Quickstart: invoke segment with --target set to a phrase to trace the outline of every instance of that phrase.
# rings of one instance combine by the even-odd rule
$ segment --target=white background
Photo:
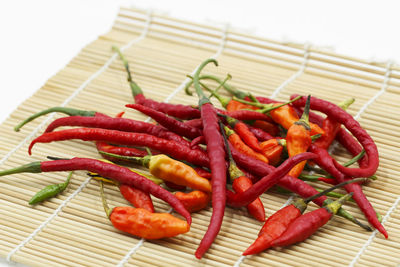
[[[251,33],[279,40],[289,40],[301,43],[309,42],[314,45],[334,48],[338,53],[379,61],[393,60],[400,62],[399,11],[400,1],[310,1],[275,1],[259,0],[233,1],[225,0],[177,1],[137,0],[133,1],[123,0],[37,0],[33,1],[23,0],[7,1],[1,0],[0,5],[0,121],[1,123],[19,104],[44,84],[46,80],[66,65],[70,59],[78,53],[81,48],[109,30],[121,5],[148,8],[164,11],[172,16],[202,22],[229,22],[232,26],[246,29]]]

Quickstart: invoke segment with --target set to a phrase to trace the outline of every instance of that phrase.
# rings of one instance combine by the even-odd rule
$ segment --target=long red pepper
[[[276,168],[263,162],[238,152],[233,146],[230,146],[233,157],[238,166],[259,177],[262,177],[267,175],[275,170]],[[314,195],[318,193],[318,192],[315,188],[301,180],[288,175],[281,178],[277,184],[278,185],[290,191],[299,195],[304,198],[307,198]],[[356,224],[365,229],[369,230],[369,227],[361,223],[355,218],[345,210],[341,208],[338,213],[341,216]],[[326,196],[322,196],[312,201],[319,206],[323,206],[325,204],[329,201]]]
[[[313,97],[311,99],[311,109],[313,109],[322,112],[336,121],[344,125],[353,135],[360,143],[363,147],[368,157],[368,165],[363,168],[350,168],[344,167],[333,159],[333,163],[338,170],[344,174],[349,176],[356,177],[369,177],[375,173],[379,165],[379,154],[376,145],[370,136],[351,115],[336,105],[328,101]],[[305,98],[303,97],[293,103],[295,105],[304,106],[305,102]],[[294,94],[290,97],[296,97]]]
[[[241,193],[234,194],[227,190],[227,202],[230,206],[239,207],[244,206],[248,204],[258,197],[267,190],[279,182],[295,165],[304,160],[313,159],[317,157],[313,153],[305,152],[294,156],[288,159],[275,169],[267,175],[262,178],[256,183],[251,187],[245,191]]]
[[[156,121],[162,126],[171,131],[181,136],[188,137],[186,138],[193,139],[202,135],[202,131],[197,128],[188,125],[171,117],[170,117],[163,113],[145,106],[137,104],[127,104],[126,107],[136,109],[144,114],[149,116]]]
[[[388,239],[388,235],[385,229],[378,219],[376,213],[371,204],[363,193],[360,185],[354,183],[345,186],[346,191],[354,193],[353,198],[356,202],[359,207],[366,217],[369,223],[377,229]],[[329,154],[326,149],[320,148],[312,144],[310,147],[310,151],[318,155],[318,156],[314,161],[322,168],[333,176],[338,182],[342,182],[346,180],[345,175],[338,170],[333,163],[333,158]]]
[[[92,128],[77,128],[75,129],[70,129],[47,133],[45,133],[33,140],[30,145],[28,151],[31,155],[31,150],[35,143],[47,143],[55,141],[59,141],[75,139],[79,139],[85,141],[103,141],[116,144],[138,146],[148,147],[148,148],[157,150],[165,154],[167,154],[177,159],[184,160],[200,166],[209,167],[209,160],[206,153],[204,151],[197,149],[191,149],[188,147],[177,142],[160,138],[150,135],[142,133],[123,132],[121,131]]]
[[[267,141],[274,138],[272,135],[266,132],[259,128],[258,128],[248,125],[249,130],[251,131],[258,140],[260,142]]]
[[[302,215],[296,219],[290,224],[288,228],[281,236],[271,242],[271,247],[285,247],[305,240],[314,233],[321,227],[327,223],[332,217],[340,208],[344,202],[351,198],[352,194],[348,194],[337,200],[323,207],[307,213]]]
[[[139,189],[165,201],[169,204],[186,219],[189,224],[191,223],[191,218],[190,214],[176,197],[168,191],[164,189],[148,179],[124,167],[108,163],[93,159],[83,158],[79,158],[75,158],[50,161],[35,162],[11,169],[2,171],[0,172],[0,176],[8,175],[18,173],[35,173],[46,172],[63,171],[86,170],[117,181],[122,184],[131,185]]]
[[[105,152],[113,154],[128,156],[139,157],[143,157],[147,155],[147,151],[142,150],[134,148],[126,147],[121,147],[108,144],[107,142],[97,141],[96,143],[96,147],[98,151]]]
[[[144,133],[156,136],[162,138],[179,142],[189,147],[189,142],[177,134],[168,130],[161,126],[141,121],[131,119],[123,118],[115,118],[100,116],[93,117],[73,116],[67,117],[59,118],[50,123],[44,132],[51,132],[55,129],[61,126],[78,126],[92,128],[98,128],[131,132]]]
[[[226,199],[226,168],[224,144],[220,129],[218,122],[218,114],[208,98],[204,94],[200,87],[199,80],[199,75],[201,71],[208,63],[212,62],[216,65],[218,65],[217,61],[213,59],[208,59],[200,65],[194,75],[194,85],[199,98],[199,106],[201,114],[201,118],[203,123],[203,134],[205,138],[207,147],[207,154],[210,159],[210,168],[212,176],[212,204],[213,210],[208,228],[195,253],[195,256],[200,259],[212,244],[218,233],[221,227],[224,215]]]

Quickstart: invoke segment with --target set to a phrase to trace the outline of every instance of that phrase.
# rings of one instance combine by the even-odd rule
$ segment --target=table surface
[[[225,0],[215,1],[207,0],[194,7],[193,3],[185,1],[177,1],[137,0],[133,1],[115,0],[58,1],[40,0],[36,1],[18,0],[18,1],[0,1],[0,32],[2,33],[0,69],[1,73],[0,86],[0,122],[4,120],[22,101],[26,99],[45,83],[53,75],[62,68],[80,51],[82,47],[95,39],[101,34],[107,32],[112,25],[120,6],[134,6],[142,8],[152,8],[160,12],[164,12],[174,17],[193,20],[198,22],[227,23],[257,35],[279,40],[284,40],[302,43],[308,43],[334,50],[341,54],[379,61],[393,60],[400,62],[399,38],[394,29],[398,23],[397,14],[400,3],[396,1],[367,2],[363,1],[336,1],[331,3],[316,1],[299,2],[295,1],[261,1],[249,0],[244,7],[242,1],[231,1]],[[0,266],[8,266],[3,259]]]

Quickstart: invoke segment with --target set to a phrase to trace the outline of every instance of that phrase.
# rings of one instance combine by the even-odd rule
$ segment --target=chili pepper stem
[[[133,81],[130,70],[129,64],[125,57],[117,46],[112,46],[113,51],[114,51],[118,54],[120,58],[123,62],[125,69],[127,73],[127,79],[130,85],[132,94],[134,97],[139,94],[143,94],[143,92],[142,90],[137,83]]]
[[[349,106],[355,102],[355,98],[351,98],[347,99],[339,103],[338,106],[342,108],[344,110],[346,110]]]
[[[353,193],[353,192],[350,193],[345,195],[337,200],[332,202],[325,206],[326,209],[333,214],[336,214],[342,205],[348,200],[352,197]]]
[[[310,130],[309,120],[310,104],[311,99],[311,95],[309,95],[307,99],[303,113],[301,117],[295,124],[302,125],[308,130]]]
[[[112,209],[109,207],[105,197],[104,190],[104,188],[103,181],[100,181],[100,193],[102,200],[103,207],[106,214],[108,218],[109,218],[112,212]]]
[[[41,169],[41,162],[34,162],[27,164],[14,168],[6,170],[0,171],[0,176],[3,176],[13,174],[26,172],[31,173],[38,173],[42,172]]]
[[[151,155],[151,154],[143,157],[139,157],[127,156],[120,155],[102,151],[97,151],[102,155],[103,155],[111,157],[118,159],[121,159],[130,161],[141,165],[145,167],[149,167],[149,164],[152,156]]]
[[[84,116],[91,117],[95,116],[96,111],[88,111],[65,107],[53,107],[36,113],[32,115],[14,127],[14,131],[18,132],[24,125],[35,119],[39,117],[50,113],[57,112],[65,114],[71,116]]]
[[[237,166],[232,156],[225,131],[224,128],[226,128],[222,123],[220,120],[219,123],[225,146],[228,155],[229,161],[229,168],[230,180],[232,181],[237,178],[243,176],[244,176],[244,174]]]
[[[206,97],[204,93],[201,89],[199,81],[199,75],[203,68],[208,64],[212,62],[216,66],[218,66],[218,62],[215,59],[211,58],[210,58],[201,63],[199,67],[197,69],[194,75],[193,74],[193,79],[194,85],[196,92],[199,97],[199,106],[200,108],[203,104],[210,103],[210,100]]]

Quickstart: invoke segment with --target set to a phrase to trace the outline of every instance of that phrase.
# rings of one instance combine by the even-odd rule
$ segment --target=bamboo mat
[[[305,242],[282,250],[271,249],[258,255],[241,257],[242,253],[256,237],[262,224],[248,217],[245,209],[227,209],[221,231],[211,248],[201,261],[195,259],[194,252],[208,226],[212,208],[193,214],[193,223],[189,233],[172,238],[153,241],[144,240],[121,233],[113,228],[104,214],[98,190],[98,183],[89,179],[84,172],[76,172],[68,189],[59,196],[34,207],[27,205],[31,196],[46,185],[64,181],[68,173],[18,174],[1,178],[0,195],[0,255],[12,261],[34,266],[256,266],[375,266],[379,265],[396,266],[400,263],[400,183],[399,179],[400,125],[397,119],[400,114],[400,70],[399,65],[376,63],[340,55],[308,45],[285,43],[249,35],[229,28],[197,24],[139,10],[122,8],[111,30],[87,46],[62,70],[53,77],[30,98],[20,105],[0,127],[0,160],[1,170],[38,160],[44,160],[47,155],[63,157],[77,156],[98,158],[94,145],[80,141],[69,141],[35,145],[32,157],[27,155],[27,147],[32,139],[42,133],[46,124],[61,115],[50,115],[31,122],[17,134],[12,130],[16,124],[31,114],[49,107],[62,105],[75,108],[95,110],[112,115],[124,110],[124,104],[133,102],[123,66],[111,49],[112,45],[125,46],[124,52],[130,62],[135,81],[145,90],[146,96],[163,102],[197,104],[197,98],[185,95],[182,89],[186,75],[192,73],[203,60],[212,56],[218,59],[219,67],[208,66],[204,71],[224,77],[228,72],[233,76],[232,83],[240,89],[250,91],[257,95],[274,96],[280,100],[287,100],[291,93],[310,94],[337,103],[348,97],[356,97],[356,102],[348,109],[376,141],[379,149],[381,162],[377,175],[379,180],[368,183],[364,192],[382,217],[390,238],[386,241],[380,233],[364,231],[340,218],[336,217]],[[289,197],[269,193],[261,197],[269,216],[284,205]],[[106,192],[112,206],[126,204],[115,188],[107,185]],[[339,145],[334,150],[335,157],[343,162],[350,157]],[[364,218],[355,205],[350,203],[345,207],[364,223]],[[163,201],[154,200],[156,211],[171,211]],[[126,110],[126,117],[143,120],[147,118],[131,110]],[[325,185],[313,184],[321,188]]]

